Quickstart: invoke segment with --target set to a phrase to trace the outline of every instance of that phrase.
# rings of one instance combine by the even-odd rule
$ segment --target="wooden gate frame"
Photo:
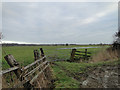
[[[79,51],[75,49],[72,49],[71,56],[70,56],[70,61],[73,62],[75,61],[75,58],[76,56],[83,56],[83,58],[82,59],[84,59],[84,60],[88,60],[89,57],[92,57],[90,56],[91,55],[91,52],[88,52],[88,50],[86,48],[85,51]],[[88,55],[89,54],[89,55]],[[81,59],[81,58],[80,59]]]
[[[11,72],[14,72],[17,77],[17,78],[20,82],[13,86],[15,87],[12,88],[17,88],[21,87],[28,88],[32,88],[36,87],[35,83],[33,83],[37,81],[37,83],[38,84],[39,84],[41,83],[36,80],[38,80],[38,77],[42,74],[44,78],[45,80],[46,78],[46,83],[42,86],[38,85],[40,86],[36,86],[39,88],[48,87],[49,83],[50,84],[52,80],[52,72],[51,72],[49,63],[46,59],[46,56],[45,56],[42,48],[40,48],[41,53],[41,57],[41,58],[37,56],[40,56],[39,54],[37,54],[39,53],[34,50],[35,51],[34,54],[35,61],[32,63],[22,68],[19,66],[19,62],[18,64],[17,62],[11,54],[10,54],[6,56],[5,55],[5,59],[10,66],[11,68],[2,71],[2,75],[4,75]]]

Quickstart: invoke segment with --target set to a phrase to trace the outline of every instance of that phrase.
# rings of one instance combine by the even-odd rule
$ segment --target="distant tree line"
[[[100,44],[102,43],[98,44],[83,44],[85,45],[81,44],[67,44],[69,43],[63,44],[24,44],[12,43],[2,43],[2,46],[64,46],[75,45],[79,45],[83,46],[88,45],[97,45],[95,46],[100,45],[98,46],[102,45],[100,46],[108,45],[112,45],[110,44]]]

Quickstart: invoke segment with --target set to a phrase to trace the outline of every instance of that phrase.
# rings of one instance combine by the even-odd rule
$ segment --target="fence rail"
[[[4,70],[0,73],[3,75],[8,73],[11,72],[15,71],[19,69],[20,68],[16,66],[11,68],[10,68],[6,70]]]
[[[19,87],[28,88],[33,88],[35,87],[40,88],[44,88],[42,87],[48,88],[50,85],[52,78],[52,74],[49,63],[46,59],[46,56],[45,56],[42,48],[40,48],[41,54],[41,56],[38,50],[34,50],[34,60],[36,60],[32,63],[24,67],[20,67],[19,63],[17,62],[11,54],[5,56],[5,59],[11,68],[7,69],[8,70],[3,70],[1,73],[3,77],[2,78],[4,82],[5,85],[6,82],[10,89],[11,88],[21,88]],[[12,76],[16,76],[16,80],[15,82],[15,77]],[[9,78],[11,80],[8,80],[8,76]],[[3,88],[7,88],[4,86],[3,86]],[[15,75],[12,74],[14,73]]]
[[[75,49],[72,49],[70,60],[72,62],[74,62],[76,60],[83,60],[81,59],[88,60],[91,56],[91,52],[88,52],[88,50],[86,48],[85,51],[79,51]]]

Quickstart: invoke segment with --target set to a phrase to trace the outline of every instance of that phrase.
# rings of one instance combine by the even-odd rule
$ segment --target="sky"
[[[116,2],[65,2],[34,2],[36,3],[30,2],[6,2],[2,3],[2,28],[3,38],[2,42],[11,43],[15,42],[16,43],[29,43],[52,44],[59,43],[57,44],[64,43],[68,43],[87,44],[108,43],[112,43],[114,39],[114,35],[118,28],[118,3]]]

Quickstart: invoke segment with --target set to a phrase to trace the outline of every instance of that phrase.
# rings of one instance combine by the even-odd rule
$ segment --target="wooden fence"
[[[38,50],[34,50],[34,57],[35,61],[32,63],[24,67],[20,67],[19,63],[14,59],[14,57],[10,54],[6,56],[5,55],[5,59],[11,68],[7,69],[8,70],[3,70],[1,74],[2,74],[2,79],[3,83],[2,87],[5,88],[47,88],[51,87],[51,82],[53,78],[52,77],[52,73],[51,69],[49,65],[49,63],[46,59],[46,56],[44,56],[44,52],[43,52],[42,48],[40,48],[41,54],[41,56]]]
[[[87,51],[87,49],[84,50],[86,51],[79,51],[75,49],[72,49],[70,60],[72,62],[74,62],[76,60],[87,60],[91,57],[91,53]]]

